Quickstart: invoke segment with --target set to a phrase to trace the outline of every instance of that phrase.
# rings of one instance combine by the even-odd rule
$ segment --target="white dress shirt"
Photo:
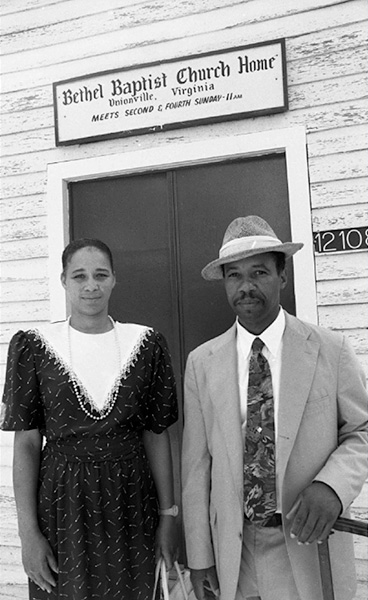
[[[238,367],[238,380],[240,400],[240,407],[242,426],[243,442],[245,437],[247,410],[247,399],[249,372],[249,363],[252,343],[256,337],[260,338],[264,344],[262,352],[267,359],[270,367],[272,382],[274,401],[274,409],[276,449],[276,473],[277,505],[279,510],[280,504],[279,500],[280,496],[278,488],[277,448],[278,418],[279,395],[282,347],[283,343],[282,339],[285,327],[285,318],[284,311],[280,309],[277,317],[273,323],[261,334],[257,336],[252,334],[248,331],[237,321],[237,345]]]

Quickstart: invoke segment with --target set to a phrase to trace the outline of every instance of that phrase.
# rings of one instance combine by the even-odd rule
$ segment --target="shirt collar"
[[[253,342],[256,337],[259,337],[264,343],[270,353],[276,358],[280,346],[285,327],[285,315],[283,309],[280,309],[278,315],[271,325],[259,335],[257,336],[251,333],[242,326],[237,319],[236,323],[237,331],[237,338],[244,356],[248,357]]]

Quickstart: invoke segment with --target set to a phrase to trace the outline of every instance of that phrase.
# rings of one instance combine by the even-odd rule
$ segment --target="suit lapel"
[[[309,329],[302,323],[296,319],[286,314],[286,325],[283,342],[278,418],[277,460],[279,481],[283,480],[290,454],[293,447],[314,377],[319,349],[319,344],[309,339]]]
[[[217,422],[222,434],[234,480],[234,484],[237,490],[242,491],[243,465],[243,447],[241,429],[240,400],[238,386],[236,341],[236,325],[222,335],[211,355],[207,359],[207,365],[209,377],[209,390],[215,413]]]
[[[285,471],[296,437],[314,377],[319,349],[319,343],[309,339],[310,331],[307,326],[286,313],[286,324],[283,342],[283,347],[278,416],[277,460],[279,482],[283,481]],[[243,446],[241,430],[240,402],[238,384],[236,340],[236,326],[234,326],[217,339],[211,353],[206,360],[210,395],[219,428],[222,434],[222,441],[225,447],[233,477],[235,487],[241,495],[243,486]]]

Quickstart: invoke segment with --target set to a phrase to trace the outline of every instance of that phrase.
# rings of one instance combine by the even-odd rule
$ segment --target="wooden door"
[[[282,240],[291,240],[285,157],[282,153],[262,157],[187,167],[170,171],[85,181],[70,184],[71,239],[82,237],[98,237],[111,247],[115,260],[117,283],[111,302],[111,314],[115,319],[151,325],[161,331],[168,341],[179,386],[182,379],[185,361],[189,351],[206,340],[219,334],[232,324],[234,317],[226,299],[222,282],[208,282],[201,279],[200,271],[206,263],[217,257],[227,225],[236,217],[257,213],[268,221]],[[289,284],[282,297],[282,305],[295,315],[295,303],[291,262],[289,267]]]

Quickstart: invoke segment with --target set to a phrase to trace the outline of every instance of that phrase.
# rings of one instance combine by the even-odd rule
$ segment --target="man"
[[[203,344],[189,355],[185,379],[183,458],[183,507],[188,561],[193,585],[198,600],[220,595],[222,600],[323,600],[317,545],[327,538],[338,515],[348,516],[347,508],[359,493],[367,475],[367,399],[362,371],[349,345],[342,335],[306,323],[286,313],[280,306],[280,293],[287,283],[285,261],[304,246],[299,243],[282,243],[265,220],[255,216],[235,219],[226,231],[219,256],[201,271],[206,280],[223,279],[228,300],[237,317],[233,326],[222,335]],[[334,532],[329,541],[336,600],[350,600],[355,592],[354,558],[351,534]]]

